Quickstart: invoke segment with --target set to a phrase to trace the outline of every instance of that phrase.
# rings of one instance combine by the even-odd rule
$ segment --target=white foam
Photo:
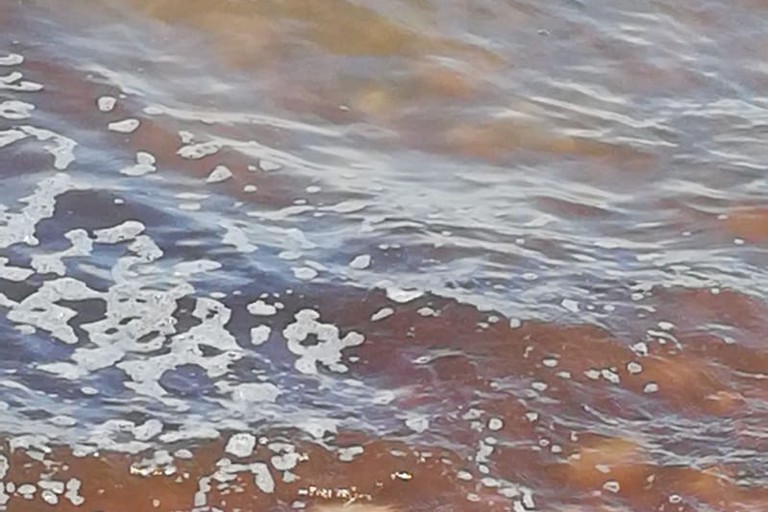
[[[359,255],[354,258],[349,264],[350,267],[354,269],[361,270],[365,269],[369,267],[371,263],[371,256],[367,254]]]
[[[271,328],[266,325],[261,325],[251,328],[250,332],[251,344],[254,345],[260,345],[267,341],[271,333]]]
[[[268,304],[262,300],[258,300],[246,306],[248,310],[252,315],[261,316],[271,316],[277,313],[277,309],[274,305]]]
[[[122,169],[120,172],[125,175],[135,177],[143,176],[156,171],[156,158],[150,153],[142,151],[136,152],[136,164]]]
[[[257,250],[258,246],[250,242],[247,232],[241,227],[230,221],[225,221],[221,220],[219,224],[226,230],[224,237],[222,239],[222,244],[233,246],[238,252],[249,253]]]
[[[204,143],[192,144],[181,147],[176,153],[183,158],[190,159],[200,159],[218,152],[222,148],[221,144],[214,142],[208,142]]]
[[[216,261],[210,260],[195,260],[191,261],[186,261],[175,264],[172,268],[173,275],[187,278],[197,274],[206,273],[221,268],[222,264]]]
[[[256,443],[256,438],[252,435],[248,433],[238,433],[231,436],[228,441],[225,448],[225,452],[241,458],[247,457],[252,453]]]
[[[0,90],[8,90],[20,92],[36,92],[41,90],[44,88],[41,84],[29,81],[22,80],[23,76],[19,71],[14,71],[9,74],[4,76],[0,76]]]
[[[76,229],[66,233],[65,237],[71,242],[71,246],[65,250],[50,254],[36,254],[32,257],[31,266],[38,274],[51,273],[64,277],[66,269],[63,259],[68,258],[89,256],[93,248],[93,242],[89,237],[86,231],[81,229]]]
[[[144,232],[146,228],[144,224],[138,221],[133,220],[129,220],[115,226],[94,231],[95,241],[99,243],[114,244],[130,240],[134,240],[137,236]]]
[[[223,165],[218,165],[211,171],[209,175],[206,179],[206,183],[217,183],[225,181],[233,176],[232,171],[227,167]]]
[[[188,330],[173,337],[167,346],[170,352],[144,360],[123,360],[116,367],[123,369],[132,381],[124,384],[140,393],[151,396],[162,397],[166,394],[158,380],[164,372],[186,364],[192,364],[203,368],[208,376],[213,379],[223,376],[229,371],[229,365],[243,357],[244,353],[237,343],[234,337],[225,327],[231,318],[231,310],[213,298],[197,298],[195,308],[191,314],[202,322]],[[216,346],[221,351],[216,355],[206,357],[200,345]]]
[[[295,314],[295,322],[287,326],[283,331],[289,351],[299,356],[295,363],[296,369],[305,374],[317,374],[317,363],[322,364],[330,370],[337,372],[347,372],[347,367],[341,362],[343,349],[363,344],[365,338],[361,334],[354,332],[348,333],[344,338],[340,338],[339,328],[332,324],[325,324],[318,321],[320,314],[314,310],[306,309]],[[302,344],[313,333],[317,339],[318,343],[309,347]]]
[[[251,465],[251,470],[254,475],[254,481],[257,487],[263,492],[267,494],[273,493],[275,488],[275,483],[267,465],[263,463],[256,463]]]
[[[133,433],[136,439],[140,441],[147,441],[157,436],[163,431],[164,425],[160,420],[154,419],[149,419],[144,424],[136,426],[133,430]]]
[[[51,142],[42,147],[54,157],[54,168],[58,170],[66,170],[75,159],[74,151],[77,144],[74,140],[63,136],[49,130],[38,128],[31,126],[19,126],[18,129],[41,142]],[[2,147],[2,140],[0,137],[0,147]]]
[[[386,293],[388,298],[393,301],[402,304],[410,302],[422,296],[425,293],[421,290],[413,289],[406,289],[395,287],[386,287]]]
[[[21,64],[24,62],[24,58],[22,55],[15,53],[11,53],[5,56],[0,57],[0,66],[13,66]]]
[[[261,382],[257,383],[246,383],[230,386],[231,396],[236,408],[242,410],[243,406],[259,403],[274,403],[283,392],[275,385],[267,382]],[[226,391],[227,385],[223,385],[218,388],[223,391]]]
[[[102,96],[97,99],[97,107],[99,111],[104,112],[108,112],[112,111],[115,107],[117,102],[116,98],[109,96]]]
[[[72,478],[66,482],[66,492],[64,495],[73,505],[78,506],[82,505],[85,501],[83,497],[79,495],[79,491],[81,487],[81,481],[75,478]]]
[[[337,449],[338,459],[342,462],[350,462],[360,455],[364,453],[364,449],[363,446],[353,445],[354,446],[344,447]]]
[[[488,421],[488,426],[489,430],[494,431],[498,431],[502,429],[504,425],[504,421],[500,418],[494,417]]]
[[[210,194],[199,193],[189,192],[185,192],[181,193],[178,193],[173,196],[176,198],[186,200],[201,200],[209,198]]]
[[[24,139],[27,135],[23,131],[16,129],[8,129],[10,130],[0,131],[0,148],[5,147],[17,141]]]
[[[131,133],[135,131],[140,125],[140,120],[133,118],[130,118],[122,120],[109,123],[107,127],[111,131],[122,133]]]
[[[35,485],[26,483],[28,484],[23,484],[18,487],[17,493],[21,495],[26,499],[31,499],[37,490],[37,488]]]
[[[293,267],[292,270],[296,278],[302,280],[306,281],[314,279],[318,275],[317,271],[309,267]]]
[[[178,133],[180,139],[183,144],[189,144],[193,142],[194,140],[194,135],[192,132],[184,130],[180,130]]]
[[[392,308],[384,307],[373,314],[370,319],[372,321],[378,321],[386,318],[394,314],[394,310]]]
[[[51,281],[47,281],[34,293],[26,297],[15,307],[7,313],[7,317],[12,321],[33,326],[40,329],[50,332],[52,336],[67,344],[75,344],[78,339],[73,329],[68,323],[77,313],[73,310],[57,304],[59,300],[74,301],[99,297],[98,293],[91,290],[83,283],[71,278],[61,278]]]
[[[0,102],[0,117],[11,120],[19,120],[31,117],[31,112],[35,109],[34,105],[25,102],[13,100]]]
[[[34,271],[23,267],[8,266],[8,258],[0,257],[0,278],[10,281],[21,282],[34,274]],[[33,269],[34,267],[34,259],[33,261]]]
[[[428,430],[430,423],[428,418],[424,417],[418,417],[416,418],[410,418],[405,420],[406,426],[412,430],[417,433],[422,433]]]
[[[651,382],[644,385],[643,391],[644,393],[649,394],[658,392],[659,388],[658,384],[654,383],[655,382]]]
[[[265,172],[274,172],[279,170],[284,167],[279,163],[263,159],[259,159],[259,169]]]

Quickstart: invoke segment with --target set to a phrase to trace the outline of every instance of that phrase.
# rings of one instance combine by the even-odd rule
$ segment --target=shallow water
[[[762,148],[768,119],[765,8],[760,2],[535,2],[116,0],[56,2],[0,0],[0,309],[0,433],[0,510],[287,510],[354,499],[420,510],[761,511],[768,508],[768,181]]]

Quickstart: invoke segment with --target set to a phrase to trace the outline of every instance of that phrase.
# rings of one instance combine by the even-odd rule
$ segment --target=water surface
[[[398,505],[405,510],[759,511],[768,506],[768,304],[768,180],[763,148],[767,119],[764,6],[757,2],[536,2],[119,0],[57,2],[0,0],[0,331],[1,508],[8,510],[288,510],[348,500]]]

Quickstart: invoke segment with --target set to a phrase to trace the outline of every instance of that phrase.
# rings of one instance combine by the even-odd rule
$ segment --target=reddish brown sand
[[[258,489],[251,474],[245,469],[221,492],[213,485],[206,502],[223,510],[276,510],[297,501],[318,505],[348,502],[381,504],[405,511],[427,511],[441,506],[454,511],[508,511],[511,501],[498,495],[493,486],[479,485],[473,452],[478,442],[491,436],[499,441],[486,460],[493,476],[544,490],[535,500],[543,510],[558,503],[580,504],[584,510],[600,510],[605,503],[622,503],[634,510],[656,510],[671,500],[685,511],[707,506],[714,510],[759,512],[768,501],[768,489],[738,485],[735,468],[726,464],[692,467],[664,462],[658,439],[651,441],[652,421],[644,431],[617,437],[589,431],[584,404],[601,413],[627,417],[639,405],[660,414],[682,414],[698,421],[731,417],[736,433],[744,435],[744,447],[765,451],[766,445],[739,422],[758,414],[754,407],[766,400],[766,387],[743,382],[728,365],[734,351],[744,356],[745,347],[721,346],[716,359],[708,360],[696,355],[696,350],[639,357],[606,331],[586,326],[563,326],[527,323],[513,330],[504,322],[478,329],[478,312],[471,307],[431,298],[431,306],[440,310],[439,318],[425,318],[416,312],[422,304],[400,307],[394,315],[368,327],[368,341],[353,351],[362,361],[352,367],[353,374],[378,381],[378,386],[410,390],[399,399],[404,407],[432,411],[431,433],[422,442],[377,438],[361,432],[341,432],[332,439],[335,447],[362,445],[364,452],[348,462],[314,442],[295,443],[302,456],[292,483],[283,482],[279,473],[272,470],[276,486],[271,494]],[[213,474],[226,457],[237,463],[268,461],[272,453],[260,444],[252,455],[241,460],[223,452],[223,440],[193,447],[191,460],[177,460],[173,475],[145,474],[135,465],[144,457],[105,452],[77,458],[67,446],[54,448],[41,464],[21,450],[2,449],[11,462],[6,480],[18,486],[45,478],[64,482],[77,477],[88,510],[114,510],[118,504],[132,510],[169,512],[191,510],[200,479]],[[344,328],[360,323],[383,303],[376,295],[328,309],[328,317]],[[502,386],[517,386],[521,379],[546,383],[550,403],[519,398],[498,388]],[[7,504],[10,512],[51,510],[38,493],[31,501],[15,494]],[[621,380],[618,385],[588,377],[590,368],[615,368]],[[416,356],[446,352],[465,346],[463,354],[437,357],[427,364],[415,364]],[[478,430],[456,414],[471,408],[482,411]],[[743,302],[733,300],[721,303],[722,313],[743,314]],[[253,432],[272,440],[298,439],[289,432]],[[61,495],[55,510],[82,510]],[[584,422],[582,428],[568,428],[558,417]],[[626,370],[629,361],[637,361],[644,370],[635,374]],[[491,417],[503,421],[494,431],[486,429]],[[550,357],[560,361],[556,368],[540,363]],[[643,387],[653,381],[659,390],[649,394]],[[461,469],[473,475],[471,481],[457,477]],[[559,445],[557,452],[541,448]],[[705,303],[699,302],[698,311],[706,311]]]

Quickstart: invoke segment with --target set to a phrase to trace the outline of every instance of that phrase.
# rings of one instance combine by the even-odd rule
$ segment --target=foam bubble
[[[88,236],[87,231],[80,229],[76,229],[66,233],[65,236],[71,243],[71,247],[65,250],[50,254],[36,254],[32,257],[31,266],[38,273],[53,273],[63,277],[67,271],[63,261],[64,258],[87,256],[91,254],[93,247],[93,242]]]
[[[416,418],[410,418],[405,420],[406,426],[412,430],[417,433],[422,433],[428,430],[430,423],[428,418],[424,417],[418,417]]]
[[[217,153],[221,148],[221,144],[214,142],[208,142],[204,143],[192,144],[181,147],[176,153],[183,158],[190,159],[201,159],[207,156]]]
[[[122,133],[131,133],[135,131],[140,125],[140,121],[134,118],[130,118],[124,120],[112,122],[108,124],[107,128],[111,131]]]
[[[95,239],[97,243],[114,244],[134,239],[144,231],[146,227],[143,223],[133,220],[129,220],[115,226],[94,231]]]
[[[60,301],[74,301],[99,297],[98,293],[91,290],[83,283],[71,278],[61,278],[51,281],[47,281],[34,293],[29,295],[16,306],[8,312],[7,317],[12,321],[33,326],[40,329],[50,332],[52,336],[67,344],[75,344],[78,339],[73,329],[68,323],[77,313],[73,310],[56,303]]]
[[[136,164],[122,169],[120,172],[125,175],[133,177],[139,177],[156,171],[156,159],[152,154],[142,151],[136,152]]]
[[[81,487],[81,481],[76,478],[72,478],[65,484],[66,490],[64,495],[74,506],[78,506],[82,505],[85,501],[83,497],[79,495],[79,491]]]
[[[379,310],[372,315],[370,319],[372,321],[378,321],[388,317],[394,314],[394,309],[386,307]]]
[[[0,149],[22,139],[26,138],[27,135],[22,131],[17,129],[9,129],[11,130],[0,131]]]
[[[283,392],[275,385],[267,382],[261,382],[257,383],[246,383],[230,386],[232,400],[237,408],[242,408],[244,404],[265,403],[267,402],[274,403]],[[218,387],[223,391],[227,391],[228,384],[223,384]]]
[[[147,441],[160,434],[164,427],[163,423],[159,420],[155,419],[149,419],[144,424],[137,426],[133,429],[133,433],[136,439],[142,441]]]
[[[257,250],[258,246],[250,242],[247,232],[241,227],[230,221],[220,221],[220,225],[226,230],[224,237],[222,239],[223,244],[232,246],[238,251],[244,253],[249,253]]]
[[[252,315],[261,316],[269,316],[273,315],[277,313],[277,309],[274,305],[268,304],[262,300],[258,300],[246,306],[248,310]]]
[[[46,142],[50,141],[50,143],[43,146],[45,150],[51,154],[54,158],[54,167],[58,170],[66,170],[71,163],[75,160],[74,150],[77,144],[74,140],[63,136],[49,130],[38,128],[31,126],[19,126],[17,128],[27,135],[35,138],[41,142]],[[4,145],[0,135],[0,148]]]
[[[502,429],[504,425],[503,420],[499,418],[495,417],[492,417],[488,422],[488,426],[489,430],[494,431],[498,431]]]
[[[267,341],[271,333],[271,328],[266,325],[260,325],[251,329],[250,331],[251,345],[260,345]]]
[[[343,462],[350,462],[360,455],[364,453],[364,446],[354,445],[352,446],[339,448],[337,451],[338,455],[338,459]]]
[[[318,275],[317,271],[309,267],[293,267],[292,270],[296,278],[302,280],[306,281],[314,279]]]
[[[24,62],[24,58],[22,55],[15,53],[11,53],[5,56],[0,57],[0,66],[13,66],[21,64]]]
[[[9,74],[4,76],[0,76],[0,90],[10,90],[20,92],[36,92],[41,90],[44,88],[41,84],[29,81],[22,80],[23,74],[17,71],[14,71]]]
[[[35,106],[26,102],[11,100],[0,102],[0,117],[11,120],[19,120],[31,117],[31,113]]]
[[[347,367],[341,363],[342,350],[349,347],[357,346],[363,343],[365,338],[361,334],[354,332],[348,333],[344,338],[340,338],[338,327],[332,324],[325,324],[318,321],[320,314],[314,310],[306,309],[295,314],[295,322],[289,325],[282,331],[287,343],[288,349],[293,353],[299,356],[295,363],[296,369],[305,374],[317,374],[317,363],[322,364],[330,370],[337,372],[347,372]],[[309,347],[302,344],[313,333],[317,339],[318,343]]]
[[[267,465],[263,463],[256,463],[251,465],[251,470],[254,475],[254,481],[257,487],[263,492],[267,494],[273,493],[275,488],[275,483]]]
[[[252,435],[248,433],[238,433],[231,436],[226,445],[225,452],[241,458],[247,457],[252,453],[256,443],[256,438]]]
[[[217,183],[225,181],[233,176],[232,171],[227,167],[223,165],[218,165],[211,171],[209,175],[206,179],[206,183]]]
[[[423,291],[415,289],[406,289],[395,287],[389,287],[385,289],[388,298],[393,301],[401,304],[410,302],[422,296],[424,293]]]
[[[11,281],[21,282],[34,274],[34,271],[23,267],[8,266],[8,258],[0,257],[0,278]],[[34,267],[34,260],[33,262],[33,269]]]
[[[369,267],[371,263],[371,256],[366,254],[362,255],[357,255],[349,264],[350,267],[354,269],[361,270],[365,269]]]
[[[109,96],[102,96],[97,99],[97,107],[99,111],[104,112],[108,112],[112,111],[115,107],[117,102],[116,98]]]

